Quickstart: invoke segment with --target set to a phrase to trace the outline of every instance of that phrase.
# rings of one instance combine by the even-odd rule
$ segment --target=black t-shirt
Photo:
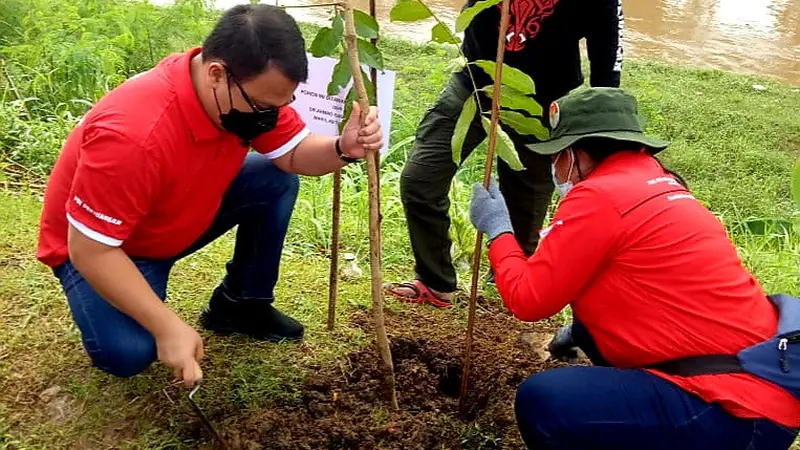
[[[533,78],[537,91],[535,97],[546,111],[550,102],[559,98],[583,83],[584,79],[581,69],[579,40],[586,38],[588,55],[590,62],[590,84],[594,87],[619,87],[623,55],[621,37],[624,26],[621,0],[511,0],[509,21],[504,58],[506,64],[521,70]],[[494,61],[496,57],[501,7],[498,3],[477,15],[465,32],[462,49],[469,62],[481,59]],[[476,66],[471,65],[479,89],[492,83],[492,79]],[[465,68],[459,75],[464,86],[472,92],[473,88]],[[469,0],[464,8],[472,6],[477,0]]]

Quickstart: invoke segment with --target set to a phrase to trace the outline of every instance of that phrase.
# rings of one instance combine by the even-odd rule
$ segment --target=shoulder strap
[[[658,370],[669,374],[688,377],[691,376],[717,374],[742,373],[745,372],[737,356],[731,355],[717,354],[719,355],[704,355],[670,360],[646,367],[646,368]]]

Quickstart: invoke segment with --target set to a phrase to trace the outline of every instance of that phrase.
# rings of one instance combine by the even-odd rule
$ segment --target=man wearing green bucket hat
[[[507,308],[519,319],[532,322],[548,318],[569,305],[573,312],[573,325],[560,329],[549,348],[554,357],[567,356],[581,348],[595,367],[575,366],[550,370],[533,375],[520,385],[515,404],[517,422],[527,447],[539,449],[733,449],[786,450],[793,441],[800,426],[800,402],[791,393],[763,379],[741,372],[677,376],[652,367],[666,361],[701,355],[731,355],[777,335],[778,315],[759,283],[743,265],[721,222],[694,197],[681,178],[663,167],[654,155],[667,147],[669,143],[643,134],[635,98],[618,88],[591,88],[571,94],[550,104],[551,140],[529,146],[531,151],[551,157],[553,180],[563,197],[549,227],[540,232],[540,244],[533,256],[527,257],[515,239],[504,198],[493,181],[488,189],[476,183],[470,207],[471,222],[489,238],[489,259],[496,276],[497,288]]]

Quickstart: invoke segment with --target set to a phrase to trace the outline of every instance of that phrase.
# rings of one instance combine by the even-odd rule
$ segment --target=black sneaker
[[[288,341],[300,341],[304,335],[304,328],[302,324],[273,307],[269,302],[240,301],[230,297],[223,291],[221,287],[217,287],[212,294],[208,307],[202,311],[199,320],[201,326],[205,329],[222,334],[239,333],[244,334],[256,339],[273,342]]]

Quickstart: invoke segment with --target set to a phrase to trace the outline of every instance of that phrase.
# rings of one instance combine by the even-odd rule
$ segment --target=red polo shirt
[[[511,234],[501,236],[492,243],[489,252],[499,291],[508,309],[521,320],[534,321],[552,316],[570,303],[575,314],[593,336],[601,353],[612,365],[623,368],[638,367],[678,357],[721,353],[734,354],[745,347],[775,336],[777,329],[777,313],[755,278],[744,267],[722,224],[648,154],[626,152],[609,157],[561,201],[550,228],[543,230],[540,247],[527,259]],[[791,394],[764,380],[745,374],[713,375],[684,378],[655,373],[710,402],[718,402],[733,415],[744,418],[767,418],[788,426],[800,426],[800,403]]]
[[[130,79],[104,96],[89,112],[68,137],[48,182],[41,219],[37,258],[53,268],[68,259],[67,238],[68,222],[89,238],[111,246],[120,246],[129,256],[151,258],[173,258],[198,239],[212,223],[226,190],[239,171],[249,149],[241,145],[239,138],[215,126],[197,98],[190,74],[190,61],[201,49],[197,48],[169,56],[151,70]],[[254,141],[253,148],[271,158],[278,158],[291,150],[310,133],[297,113],[290,107],[281,108],[277,127]]]

